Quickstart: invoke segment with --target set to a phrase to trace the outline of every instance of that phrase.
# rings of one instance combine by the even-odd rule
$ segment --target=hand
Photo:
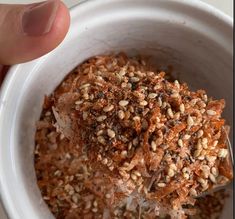
[[[7,71],[7,65],[10,65],[25,62],[39,57],[49,52],[59,45],[64,38],[69,28],[70,20],[69,12],[65,5],[59,0],[49,0],[43,2],[26,5],[20,5],[0,4],[0,85]]]

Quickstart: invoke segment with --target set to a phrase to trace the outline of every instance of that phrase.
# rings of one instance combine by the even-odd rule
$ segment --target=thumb
[[[57,47],[64,38],[69,28],[70,19],[68,10],[64,4],[59,0],[48,0],[48,1],[26,5],[16,5],[0,4],[0,64],[13,64],[28,61],[39,57],[47,53]]]

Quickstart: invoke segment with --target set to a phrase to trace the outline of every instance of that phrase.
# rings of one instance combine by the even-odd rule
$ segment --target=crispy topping
[[[232,177],[229,167],[227,143],[225,131],[225,121],[220,117],[225,104],[223,100],[214,100],[208,98],[204,90],[190,91],[185,83],[166,81],[165,72],[157,72],[149,66],[147,62],[138,58],[128,58],[123,53],[115,56],[97,56],[86,61],[69,74],[51,96],[45,99],[44,109],[37,127],[35,155],[35,166],[39,187],[45,200],[56,218],[85,218],[140,218],[144,219],[153,218],[165,213],[177,219],[186,218],[186,215],[195,214],[195,208],[187,209],[187,205],[193,206],[196,201],[194,198],[203,192],[230,181]]]

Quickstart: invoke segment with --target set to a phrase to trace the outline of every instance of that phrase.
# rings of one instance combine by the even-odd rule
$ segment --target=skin
[[[55,19],[49,32],[45,34],[38,36],[30,36],[23,33],[21,25],[22,14],[30,5],[0,5],[0,84],[1,84],[8,69],[8,66],[15,64],[29,61],[39,57],[51,51],[59,45],[67,34],[70,22],[70,17],[69,12],[66,6],[62,2],[58,0],[53,0],[60,2],[56,14]]]

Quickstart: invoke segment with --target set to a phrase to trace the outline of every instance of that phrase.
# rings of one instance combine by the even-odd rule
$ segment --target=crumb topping
[[[144,59],[135,57],[130,59],[124,54],[104,56],[97,56],[86,61],[68,75],[51,96],[45,98],[44,106],[40,121],[37,124],[35,156],[35,166],[39,187],[45,200],[56,217],[61,219],[85,218],[155,218],[162,216],[169,215],[173,218],[187,218],[188,215],[195,214],[195,199],[198,195],[219,185],[228,183],[232,178],[232,170],[227,145],[227,136],[228,128],[221,116],[225,104],[225,100],[216,100],[208,98],[204,90],[191,91],[185,83],[180,83],[176,80],[172,82],[166,79],[165,72],[153,71]]]

